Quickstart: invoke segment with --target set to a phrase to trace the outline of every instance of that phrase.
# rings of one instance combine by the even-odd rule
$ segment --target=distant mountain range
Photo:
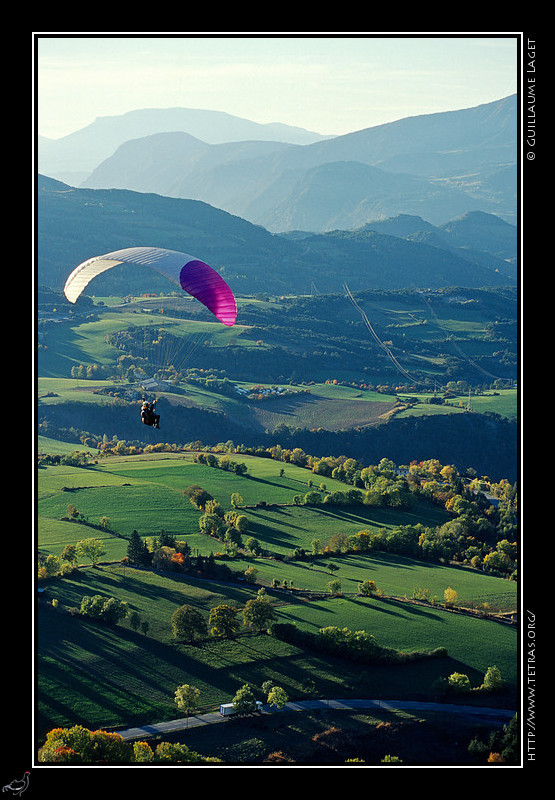
[[[185,132],[205,143],[216,144],[239,141],[266,141],[305,144],[329,138],[320,134],[280,123],[260,124],[223,112],[198,109],[171,108],[134,110],[118,116],[100,117],[85,128],[55,140],[38,136],[38,165],[41,173],[73,185],[80,185],[101,162],[114,154],[117,149],[127,141],[168,132]]]
[[[39,171],[57,179],[88,168],[91,173],[78,184],[81,188],[124,189],[176,198],[200,200],[277,233],[292,230],[307,230],[315,233],[362,228],[368,222],[402,214],[421,217],[437,227],[472,211],[486,212],[514,225],[517,217],[517,95],[465,110],[417,116],[332,138],[282,126],[262,126],[215,112],[195,112],[189,109],[150,110],[97,120],[93,125],[59,141],[39,141]]]
[[[517,245],[516,228],[496,216],[482,212],[471,212],[437,227],[420,217],[403,215],[368,223],[359,229],[315,234],[305,230],[279,235],[203,202],[116,189],[75,188],[39,175],[37,197],[38,284],[60,291],[70,270],[89,257],[129,246],[158,246],[187,252],[207,261],[223,275],[237,294],[301,294],[342,292],[345,282],[352,291],[379,289],[504,286],[515,284]],[[95,294],[123,294],[174,289],[163,278],[148,270],[128,270],[124,266],[99,276],[91,290]]]

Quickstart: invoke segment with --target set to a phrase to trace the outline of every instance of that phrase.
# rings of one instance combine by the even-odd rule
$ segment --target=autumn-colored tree
[[[152,564],[155,569],[163,570],[167,570],[171,568],[173,564],[172,559],[176,553],[175,549],[167,546],[162,546],[155,550],[152,557]]]
[[[456,591],[449,586],[444,592],[444,602],[446,607],[452,607],[456,602],[458,598],[458,595]]]
[[[368,530],[363,530],[355,534],[352,538],[352,545],[354,550],[358,552],[364,552],[372,548],[372,533]]]
[[[363,596],[367,597],[371,596],[376,593],[377,589],[376,583],[369,579],[365,581],[358,584],[359,593]]]
[[[151,748],[149,743],[140,741],[142,742],[133,742],[133,750],[134,762],[138,763],[151,762],[154,760],[154,753]]]
[[[44,763],[50,762],[65,763],[81,763],[85,764],[98,762],[111,763],[124,763],[131,760],[132,747],[119,734],[106,732],[101,730],[91,731],[78,724],[70,728],[57,728],[52,730],[47,734],[44,746],[39,750],[38,761]]]
[[[185,562],[185,556],[180,552],[175,552],[171,557],[171,562],[178,567],[183,567],[183,566]]]

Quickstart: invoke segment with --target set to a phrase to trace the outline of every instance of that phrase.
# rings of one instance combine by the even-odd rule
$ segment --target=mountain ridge
[[[80,188],[121,188],[201,200],[274,231],[303,228],[309,214],[317,231],[358,227],[378,215],[386,217],[396,213],[417,213],[438,226],[467,211],[482,210],[514,223],[516,216],[517,113],[516,95],[501,100],[468,109],[412,117],[307,144],[243,141],[240,147],[229,142],[216,145],[196,143],[192,155],[190,133],[163,138],[163,134],[141,137],[123,143],[80,184]],[[149,164],[148,177],[142,165]]]
[[[78,189],[40,175],[37,196],[38,253],[37,272],[39,283],[61,291],[68,273],[78,264],[95,255],[130,246],[157,246],[191,253],[211,264],[238,293],[309,294],[314,283],[320,292],[341,292],[346,281],[353,291],[365,288],[439,287],[457,285],[477,287],[487,285],[497,286],[511,284],[511,278],[453,252],[417,242],[367,231],[352,231],[310,235],[298,240],[272,233],[239,217],[199,201],[121,190]],[[163,291],[166,283],[140,273],[126,272],[126,281],[117,283],[115,274],[99,276],[95,293],[129,294],[144,291]]]
[[[257,123],[225,112],[175,107],[160,109],[138,109],[119,115],[99,117],[83,128],[57,139],[38,136],[38,154],[39,172],[68,183],[72,175],[77,182],[84,180],[96,166],[114,153],[119,146],[127,141],[163,132],[185,131],[207,143],[215,144],[230,141],[246,140],[279,141],[305,143],[327,137],[321,134],[281,123]]]

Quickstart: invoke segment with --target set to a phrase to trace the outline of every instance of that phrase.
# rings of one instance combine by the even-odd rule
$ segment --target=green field
[[[195,605],[207,618],[211,607],[224,602],[239,608],[259,589],[243,583],[221,584],[172,573],[157,573],[115,563],[83,567],[77,575],[48,581],[46,598],[58,600],[58,612],[41,603],[38,616],[39,731],[77,722],[93,728],[160,721],[178,716],[172,694],[182,682],[200,687],[202,709],[211,710],[248,681],[260,694],[262,682],[271,678],[284,687],[291,699],[306,697],[308,681],[314,681],[318,696],[369,697],[433,697],[432,682],[457,670],[469,675],[473,686],[479,685],[487,666],[498,665],[504,678],[516,688],[516,628],[407,602],[417,587],[425,587],[441,601],[446,587],[456,589],[461,605],[487,604],[501,611],[516,609],[516,584],[477,572],[380,553],[338,556],[312,562],[284,559],[296,547],[308,547],[315,536],[324,543],[333,533],[416,523],[437,524],[447,517],[444,512],[421,503],[410,514],[385,510],[308,508],[291,505],[294,494],[307,492],[311,472],[289,464],[283,466],[271,460],[238,455],[233,458],[248,465],[247,477],[195,463],[191,454],[158,455],[108,458],[89,468],[50,466],[38,470],[37,501],[39,550],[58,555],[66,544],[91,536],[102,538],[106,551],[103,561],[117,562],[126,554],[127,538],[134,528],[144,537],[166,531],[186,540],[194,550],[206,555],[222,548],[218,541],[199,532],[199,513],[182,494],[184,488],[198,482],[228,509],[232,492],[239,492],[248,506],[264,500],[274,506],[244,509],[251,534],[279,558],[241,558],[222,561],[238,572],[255,565],[257,582],[265,587],[276,604],[278,618],[308,630],[331,625],[372,632],[379,644],[407,651],[445,647],[448,657],[394,668],[364,667],[285,644],[269,636],[243,635],[235,641],[210,640],[197,646],[180,644],[171,637],[170,617],[183,602]],[[62,613],[80,604],[82,596],[100,594],[126,600],[148,625],[148,634],[133,631],[126,621],[112,629]],[[94,526],[103,515],[109,518],[109,532],[62,520],[69,502]],[[272,580],[323,594],[318,600],[272,590]],[[373,579],[386,596],[382,599],[356,597],[359,581]],[[334,574],[341,582],[344,597],[326,596],[330,573],[325,566],[333,561],[340,568]],[[327,489],[344,488],[344,484],[326,479]]]
[[[396,396],[370,391],[363,391],[347,386],[324,384],[310,385],[309,393],[301,392],[293,396],[256,402],[223,395],[192,383],[183,383],[178,393],[164,392],[158,393],[176,404],[208,409],[223,413],[242,424],[260,429],[274,430],[279,424],[308,429],[322,428],[333,431],[378,424],[385,421],[396,406]],[[38,381],[38,392],[41,407],[72,402],[102,404],[113,404],[112,397],[95,393],[95,389],[124,388],[108,381],[78,380],[72,378],[40,377]],[[470,397],[472,411],[483,413],[496,413],[511,420],[517,418],[518,394],[516,389],[506,389]],[[425,402],[430,396],[402,393],[402,397],[420,400],[408,409],[395,411],[400,418],[407,417],[465,413],[468,403],[468,397],[455,398],[442,405],[435,405]],[[236,385],[248,388],[253,384],[237,380]]]
[[[516,389],[500,389],[493,391],[486,391],[480,395],[462,396],[449,400],[448,404],[440,405],[429,404],[425,402],[429,395],[412,395],[403,393],[403,397],[417,397],[421,402],[411,408],[401,412],[399,416],[419,416],[431,414],[457,413],[466,410],[469,403],[471,410],[480,413],[494,413],[509,419],[516,419],[518,414],[518,393]]]
[[[48,328],[46,338],[47,348],[40,350],[39,377],[69,377],[72,366],[83,364],[109,365],[115,363],[119,351],[106,342],[106,336],[131,327],[164,327],[180,340],[177,344],[160,349],[158,356],[170,364],[173,359],[182,368],[189,366],[192,356],[202,343],[217,347],[235,346],[248,347],[256,346],[252,341],[241,336],[245,329],[240,323],[228,329],[217,322],[175,318],[170,313],[164,316],[148,313],[147,301],[125,310],[117,310],[96,308],[98,319],[82,321],[71,321],[66,319]]]
[[[72,401],[109,404],[111,398],[91,393],[97,387],[109,388],[113,383],[70,379],[72,367],[84,363],[113,367],[121,352],[107,343],[106,336],[131,327],[165,328],[174,336],[173,344],[161,347],[157,357],[162,364],[175,364],[181,370],[211,362],[210,350],[221,353],[215,361],[225,368],[228,380],[246,387],[260,383],[276,353],[288,353],[281,369],[285,381],[295,373],[297,381],[310,381],[309,394],[252,403],[186,382],[170,395],[171,402],[219,411],[245,426],[273,431],[280,424],[308,429],[321,428],[334,431],[382,423],[396,406],[395,389],[388,394],[322,382],[341,375],[354,383],[406,383],[406,378],[394,369],[385,370],[378,350],[365,329],[353,328],[351,316],[358,316],[347,302],[311,309],[313,317],[297,316],[296,304],[264,303],[250,299],[239,299],[239,322],[231,329],[214,322],[171,316],[175,303],[191,317],[198,309],[195,303],[163,297],[149,299],[139,298],[118,308],[115,298],[101,298],[106,306],[96,306],[97,319],[65,320],[44,329],[44,347],[40,350],[38,368],[38,393],[44,406]],[[423,370],[417,381],[442,383],[450,351],[463,366],[481,357],[493,358],[502,345],[488,337],[488,312],[469,302],[439,303],[434,314],[422,299],[402,299],[388,298],[367,300],[368,313],[386,340],[395,340],[395,355],[409,372]],[[512,388],[495,393],[488,391],[470,399],[473,412],[492,412],[513,420],[517,413],[517,392]],[[421,395],[421,401],[408,410],[397,412],[402,416],[461,413],[467,406],[466,396],[437,407],[424,402],[430,395]],[[233,375],[233,353],[249,353],[250,380]],[[311,330],[327,323],[334,343],[330,343],[331,358],[320,333]],[[470,367],[471,382],[488,383],[487,374]],[[231,348],[230,356],[221,361],[222,348]],[[45,398],[48,391],[58,396]],[[311,303],[308,297],[297,301]],[[490,371],[496,368],[487,362]],[[304,359],[297,364],[300,353]]]
[[[245,455],[234,456],[235,460],[245,463],[248,469],[248,477],[196,463],[191,455],[152,454],[148,456],[114,457],[90,467],[48,466],[40,470],[38,487],[39,541],[50,553],[58,554],[70,538],[84,538],[88,529],[78,524],[60,521],[72,503],[90,524],[99,525],[101,517],[109,517],[109,530],[126,538],[136,529],[142,537],[155,535],[164,530],[180,539],[185,539],[203,552],[219,543],[199,534],[199,512],[183,495],[183,490],[194,484],[204,486],[225,509],[229,509],[231,495],[237,491],[243,499],[243,512],[249,519],[249,534],[258,539],[264,547],[276,554],[288,555],[298,546],[310,551],[312,539],[319,538],[324,546],[334,533],[354,534],[363,529],[379,529],[404,524],[440,524],[448,519],[448,514],[430,505],[419,504],[410,512],[359,508],[355,510],[326,506],[316,508],[294,506],[293,497],[308,493],[311,478],[318,487],[320,480],[309,471],[297,466]],[[110,543],[116,558],[124,555],[127,541],[104,532],[102,537]],[[332,479],[324,479],[327,491],[344,490],[346,485]],[[280,504],[278,508],[252,508],[263,500],[269,506]]]
[[[304,698],[308,681],[316,682],[318,696],[409,698],[415,696],[433,697],[432,682],[457,670],[469,675],[473,685],[478,686],[488,666],[497,665],[507,681],[516,685],[516,629],[493,622],[472,619],[437,609],[428,609],[392,600],[332,598],[313,601],[280,600],[277,610],[278,618],[308,629],[331,625],[372,632],[378,642],[404,650],[446,647],[447,658],[413,663],[402,667],[359,666],[339,659],[331,659],[296,646],[281,643],[271,637],[250,635],[231,641],[212,641],[198,647],[173,642],[169,625],[172,612],[184,602],[195,605],[207,616],[210,608],[225,601],[240,608],[255,590],[176,576],[162,575],[117,565],[84,570],[79,577],[50,584],[48,595],[56,598],[62,611],[79,604],[83,595],[103,594],[123,599],[149,623],[148,635],[133,632],[125,622],[113,630],[44,608],[39,615],[39,711],[42,726],[78,722],[91,727],[159,721],[177,716],[172,694],[178,684],[192,683],[202,690],[202,708],[207,711],[232,696],[239,686],[248,681],[259,693],[263,681],[271,679],[284,687],[291,698]]]

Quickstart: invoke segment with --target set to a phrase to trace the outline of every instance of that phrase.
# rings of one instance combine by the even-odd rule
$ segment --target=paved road
[[[359,709],[402,710],[418,712],[429,711],[439,711],[455,714],[491,724],[506,724],[517,712],[510,710],[416,701],[378,700],[354,700],[319,700],[287,702],[281,711],[269,705],[263,706],[261,713],[266,714],[282,713],[286,711],[296,712],[323,709]],[[170,733],[209,724],[231,722],[235,717],[222,717],[218,711],[206,714],[183,717],[165,722],[135,727],[116,731],[126,740],[133,740]]]

